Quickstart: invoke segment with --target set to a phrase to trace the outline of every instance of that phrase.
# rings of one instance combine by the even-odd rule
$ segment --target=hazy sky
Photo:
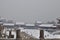
[[[3,18],[13,19],[17,21],[24,22],[30,22],[30,23],[35,21],[38,20],[42,21],[55,20],[55,18],[60,17],[60,0],[0,0],[0,16],[5,17]]]

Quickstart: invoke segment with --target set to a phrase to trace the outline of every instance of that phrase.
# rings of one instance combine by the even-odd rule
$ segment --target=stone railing
[[[0,40],[15,40],[17,39],[10,38],[8,39],[4,38],[0,38]]]

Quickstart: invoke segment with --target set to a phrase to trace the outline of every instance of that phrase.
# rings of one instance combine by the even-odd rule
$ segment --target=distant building
[[[3,26],[7,28],[14,28],[14,26],[15,28],[14,23],[3,23]]]

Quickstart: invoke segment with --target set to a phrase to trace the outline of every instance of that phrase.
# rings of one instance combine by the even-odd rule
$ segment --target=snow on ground
[[[47,38],[52,39],[53,37],[53,35],[46,31],[44,31],[44,38],[47,39]]]
[[[39,39],[40,34],[39,36],[40,32],[40,30],[34,29],[22,29],[20,30],[28,34],[33,36],[34,37]],[[59,38],[60,38],[60,34],[56,35],[54,35],[50,33],[49,32],[44,30],[44,38],[47,39]]]
[[[33,36],[34,37],[39,39],[39,30],[33,29],[24,29],[20,30],[28,34]]]
[[[28,29],[18,28],[21,29],[21,32],[24,32],[30,35],[31,35],[36,38],[39,39],[40,34],[40,30],[34,29]],[[58,31],[58,30],[52,33],[48,33],[50,32],[44,30],[44,38],[47,39],[59,38],[60,38],[60,33],[59,35],[60,31]],[[15,32],[13,32],[11,33],[15,35],[14,39],[15,37],[16,39],[16,35]],[[8,31],[7,30],[6,34],[9,35]],[[2,32],[5,33],[5,32],[6,31]]]

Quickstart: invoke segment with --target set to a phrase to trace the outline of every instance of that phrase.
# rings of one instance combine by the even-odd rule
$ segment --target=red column
[[[44,30],[40,30],[40,40],[44,40]]]
[[[16,30],[16,40],[21,40],[20,31],[20,29]]]

